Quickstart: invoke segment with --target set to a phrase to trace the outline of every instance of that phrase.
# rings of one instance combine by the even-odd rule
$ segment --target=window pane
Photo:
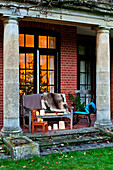
[[[24,69],[25,69],[25,54],[24,53],[20,53],[19,56],[19,68]]]
[[[25,93],[25,86],[20,86],[19,92],[20,100],[22,97]]]
[[[48,70],[51,69],[55,70],[54,69],[54,56],[48,56]]]
[[[85,55],[85,46],[81,45],[79,45],[78,48],[78,54],[81,55]]]
[[[88,90],[91,90],[91,85],[88,85]]]
[[[47,85],[47,71],[40,71],[40,84],[43,85]]]
[[[80,61],[80,72],[85,72],[85,61]]]
[[[40,86],[40,93],[43,93],[48,91],[47,88],[47,86]]]
[[[26,86],[26,94],[34,94],[34,87],[32,86]]]
[[[48,84],[50,85],[54,85],[54,71],[48,71]]]
[[[47,36],[39,36],[39,48],[47,48]]]
[[[20,77],[19,82],[20,80],[20,85],[25,85],[25,70],[20,70]]]
[[[80,73],[80,84],[85,84],[85,74],[84,73]]]
[[[48,36],[48,48],[56,49],[56,37],[52,37]]]
[[[32,53],[26,53],[26,69],[33,69],[34,67],[34,54]]]
[[[91,62],[87,62],[86,64],[86,68],[88,72],[91,72]]]
[[[80,90],[85,90],[85,85],[80,85]]]
[[[19,45],[20,47],[24,47],[24,34],[19,34]]]
[[[91,84],[91,74],[89,72],[88,77],[88,84]]]
[[[40,55],[40,69],[47,69],[47,55]]]
[[[26,84],[29,85],[27,84],[32,85],[33,85],[34,79],[34,71],[32,70],[26,70]]]
[[[25,47],[34,47],[34,35],[27,35],[26,33],[25,38],[26,38]]]

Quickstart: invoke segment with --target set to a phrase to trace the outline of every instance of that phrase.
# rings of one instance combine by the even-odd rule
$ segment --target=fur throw
[[[44,93],[43,96],[44,103],[46,107],[47,111],[50,107],[51,112],[52,111],[61,112],[65,112],[66,110],[66,105],[68,105],[64,102],[64,98],[62,94],[56,93]]]

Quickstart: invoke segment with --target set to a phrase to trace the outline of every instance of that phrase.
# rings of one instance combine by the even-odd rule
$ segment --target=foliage
[[[40,157],[36,157],[36,156],[28,160],[22,160],[14,161],[10,159],[11,160],[0,160],[0,169],[10,169],[15,170],[19,169],[19,170],[23,169],[44,170],[42,169],[49,170],[70,170],[68,169],[75,170],[109,170],[113,169],[113,147],[108,147],[110,148],[100,148],[91,150],[81,151],[72,151],[68,153],[59,152],[58,154],[46,155],[48,156]]]
[[[86,102],[81,103],[81,100],[80,95],[73,95],[72,93],[68,93],[69,97],[69,98],[73,103],[72,104],[76,109],[76,110],[80,111],[84,111],[85,103]]]

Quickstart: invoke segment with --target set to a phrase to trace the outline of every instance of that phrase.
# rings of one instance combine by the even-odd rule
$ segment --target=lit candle
[[[48,129],[49,130],[51,130],[51,126],[49,124]]]
[[[63,121],[59,121],[59,129],[65,129],[65,122]]]
[[[45,113],[45,111],[44,110],[40,110],[40,114],[42,117]]]
[[[41,118],[38,118],[38,122],[41,122]]]
[[[53,129],[56,130],[58,129],[58,124],[53,124]]]
[[[41,119],[41,122],[43,122],[43,119]]]

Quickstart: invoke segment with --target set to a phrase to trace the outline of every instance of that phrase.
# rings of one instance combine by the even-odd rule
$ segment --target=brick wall
[[[39,23],[31,22],[21,21],[19,24],[20,28],[30,27],[31,28],[39,28],[43,29],[52,30],[56,32],[60,33],[61,41],[61,49],[60,53],[61,60],[60,58],[61,64],[60,62],[61,66],[60,80],[61,84],[60,86],[61,90],[61,93],[65,93],[67,98],[68,103],[70,103],[70,102],[68,98],[68,92],[70,92],[74,93],[74,92],[77,88],[77,40],[76,27],[65,26],[53,24],[49,24]]]
[[[2,44],[3,40],[3,24],[0,20],[0,130],[2,128],[3,122],[3,42]]]
[[[63,27],[61,31],[61,93],[65,93],[68,100],[68,92],[73,92],[71,93],[75,94],[75,90],[77,89],[77,38],[76,29],[71,27]],[[69,100],[68,101],[67,99],[68,103],[70,103]]]

